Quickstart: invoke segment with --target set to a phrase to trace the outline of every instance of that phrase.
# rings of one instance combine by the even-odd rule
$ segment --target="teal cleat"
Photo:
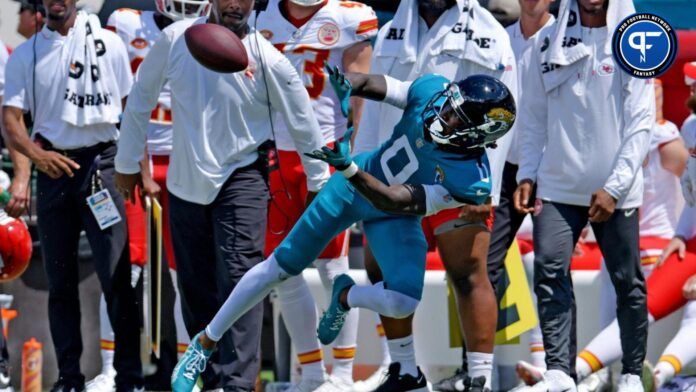
[[[341,330],[347,315],[350,309],[346,309],[339,303],[340,295],[344,289],[356,284],[351,277],[345,274],[337,276],[333,283],[333,290],[330,304],[327,310],[322,316],[317,331],[320,342],[325,345],[332,343],[337,337]]]
[[[194,337],[174,369],[171,378],[171,384],[173,392],[189,392],[193,391],[201,373],[205,370],[207,362],[212,354],[213,350],[207,350],[202,347],[199,341],[200,336],[204,332],[200,332]]]

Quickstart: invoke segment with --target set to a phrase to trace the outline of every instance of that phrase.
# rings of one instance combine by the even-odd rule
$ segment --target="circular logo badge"
[[[318,33],[318,39],[322,44],[327,45],[332,45],[339,41],[340,34],[340,30],[336,24],[330,23],[326,23],[319,28]]]
[[[273,32],[267,29],[264,29],[260,31],[260,33],[265,39],[270,40],[272,39],[274,35]]]
[[[131,46],[135,47],[137,49],[143,49],[147,47],[148,45],[148,41],[142,38],[135,38],[135,39],[131,41]]]
[[[677,41],[676,32],[668,22],[659,16],[648,13],[638,13],[625,18],[618,26],[614,33],[612,41],[613,55],[616,62],[623,70],[632,76],[639,78],[655,78],[667,71],[676,59],[677,47]]]

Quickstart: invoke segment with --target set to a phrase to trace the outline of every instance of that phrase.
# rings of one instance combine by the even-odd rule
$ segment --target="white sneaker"
[[[611,391],[611,384],[609,368],[603,368],[598,371],[590,375],[580,382],[577,386],[578,392],[607,392]]]
[[[643,384],[642,384],[640,376],[631,374],[622,374],[619,380],[617,387],[617,392],[644,392]]]
[[[370,392],[375,390],[384,381],[387,376],[388,372],[388,366],[381,365],[371,376],[364,380],[355,382],[353,386],[353,391],[358,392]]]
[[[525,385],[532,386],[544,379],[544,373],[545,369],[537,367],[525,361],[518,361],[516,365],[516,372],[518,377]]]
[[[521,392],[577,392],[577,389],[574,380],[567,374],[559,370],[549,370],[545,372],[542,380],[532,386],[523,386],[513,389],[514,391]]]
[[[336,377],[331,376],[328,380],[321,385],[315,392],[352,392],[354,384],[352,380],[346,380]]]
[[[115,375],[105,374],[98,374],[94,379],[90,381],[85,384],[85,392],[115,392]]]
[[[313,378],[303,378],[300,382],[291,386],[286,392],[313,392],[319,389],[327,380],[323,378],[319,379]]]

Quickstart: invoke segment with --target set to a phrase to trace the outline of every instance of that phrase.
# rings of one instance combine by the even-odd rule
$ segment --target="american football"
[[[696,392],[696,17],[696,0],[0,0],[0,392],[144,392],[148,391],[341,392]]]
[[[248,64],[248,59],[246,50],[240,39],[230,30],[220,25],[212,24],[200,24],[192,26],[185,31],[185,41],[190,52],[199,63],[210,70],[221,73],[232,73],[241,71],[247,68]]]

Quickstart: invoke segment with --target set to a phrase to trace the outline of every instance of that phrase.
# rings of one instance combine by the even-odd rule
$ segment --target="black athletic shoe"
[[[485,376],[480,376],[473,379],[467,376],[464,382],[464,391],[469,392],[490,392],[490,389],[485,387],[486,381]]]
[[[405,391],[423,392],[428,391],[426,378],[418,367],[418,376],[416,377],[409,374],[403,375],[399,375],[401,366],[399,362],[394,363],[390,364],[387,376],[385,380],[374,392],[407,392]]]
[[[467,372],[460,368],[455,373],[453,376],[446,378],[433,385],[433,391],[440,392],[460,392],[465,391],[464,386],[464,382],[468,377]]]

